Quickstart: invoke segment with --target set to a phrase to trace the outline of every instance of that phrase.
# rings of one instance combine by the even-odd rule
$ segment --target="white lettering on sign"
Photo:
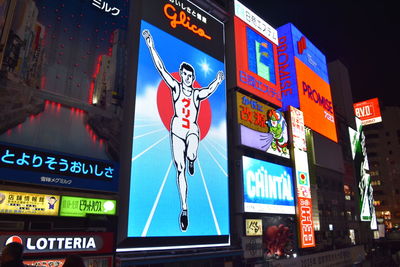
[[[281,176],[277,176],[269,175],[267,171],[262,167],[255,172],[249,170],[246,174],[246,178],[247,192],[250,198],[258,197],[265,198],[269,198],[283,200],[293,200],[292,186],[291,181],[291,177],[285,171]]]
[[[49,250],[56,249],[61,250],[84,249],[96,249],[96,245],[95,241],[93,237],[85,238],[87,237],[71,237],[63,238],[65,237],[53,238],[43,238],[43,237],[36,240],[36,242],[31,239],[33,238],[27,238],[26,248],[29,250],[43,250],[47,249]]]
[[[370,106],[365,106],[357,108],[356,107],[355,112],[357,117],[361,118],[367,116],[371,116],[372,114],[372,112]]]

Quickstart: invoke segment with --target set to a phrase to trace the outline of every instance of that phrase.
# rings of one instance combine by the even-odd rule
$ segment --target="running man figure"
[[[197,152],[200,138],[199,129],[197,122],[200,104],[201,101],[207,99],[217,88],[222,82],[224,78],[223,72],[219,71],[214,81],[204,88],[193,88],[193,84],[195,80],[195,70],[191,65],[185,62],[181,63],[179,71],[181,82],[177,81],[166,69],[163,62],[155,49],[154,42],[150,33],[147,29],[142,32],[156,68],[165,82],[171,90],[174,109],[174,115],[171,121],[170,135],[171,141],[172,154],[177,172],[177,181],[181,205],[181,212],[179,218],[180,231],[185,232],[188,226],[188,213],[187,196],[188,192],[186,176],[186,160],[188,163],[188,171],[190,175],[194,175],[194,163],[197,157]]]

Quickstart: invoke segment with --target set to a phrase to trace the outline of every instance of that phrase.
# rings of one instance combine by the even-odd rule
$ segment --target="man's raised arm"
[[[200,90],[198,96],[199,99],[202,100],[209,97],[217,88],[222,82],[224,79],[224,75],[223,71],[219,71],[217,74],[216,79],[211,82],[208,87],[206,87]]]
[[[161,58],[155,49],[154,42],[149,30],[145,29],[144,31],[143,29],[142,35],[144,38],[148,47],[153,60],[155,66],[161,75],[164,80],[171,89],[175,91],[178,85],[177,82],[170,74],[166,69],[163,62],[162,62]]]

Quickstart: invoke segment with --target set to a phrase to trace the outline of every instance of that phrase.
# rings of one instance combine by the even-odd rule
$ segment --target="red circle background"
[[[158,87],[157,96],[157,106],[159,115],[164,125],[169,132],[170,130],[171,120],[174,114],[172,95],[171,90],[162,79]],[[211,111],[211,107],[208,99],[207,99],[200,102],[199,112],[198,116],[197,123],[199,127],[200,135],[200,140],[204,138],[207,135],[210,128],[212,115]],[[182,82],[178,72],[175,72],[171,74],[178,82]],[[196,80],[193,85],[194,88],[201,88],[200,84]]]

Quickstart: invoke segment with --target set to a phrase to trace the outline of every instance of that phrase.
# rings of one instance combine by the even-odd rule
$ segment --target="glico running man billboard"
[[[286,214],[295,214],[295,209],[293,183],[292,168],[259,160],[244,156],[242,157],[243,171],[244,203],[244,211],[247,212],[267,213]]]
[[[226,123],[226,95],[223,32],[223,24],[189,1],[176,2],[161,0],[143,1],[138,64],[131,170],[127,237],[136,240],[141,240],[133,250],[140,250],[147,246],[173,247],[228,245],[229,241],[229,220]],[[118,251],[130,250],[122,248]]]
[[[282,106],[283,110],[287,110],[289,105],[300,109],[304,114],[305,125],[335,142],[337,142],[337,137],[333,106],[325,57],[295,26],[290,23],[278,28],[279,43],[278,52],[278,59],[280,82],[282,97]]]
[[[279,83],[278,67],[277,48],[278,42],[277,35],[277,31],[239,2],[235,0],[235,8],[234,27],[235,35],[236,79],[237,86],[269,102],[281,107],[281,95]]]

